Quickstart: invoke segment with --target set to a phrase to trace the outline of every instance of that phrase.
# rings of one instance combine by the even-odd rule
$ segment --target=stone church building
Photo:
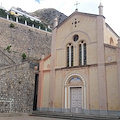
[[[39,79],[38,83],[37,106],[37,110],[67,112],[79,113],[96,114],[100,114],[104,115],[109,114],[116,114],[120,113],[120,39],[118,35],[114,31],[105,21],[105,17],[103,15],[103,7],[100,3],[99,7],[99,15],[78,12],[77,8],[74,13],[73,13],[65,20],[60,24],[58,25],[57,17],[55,20],[54,27],[52,34],[51,54],[43,58],[40,62]]]

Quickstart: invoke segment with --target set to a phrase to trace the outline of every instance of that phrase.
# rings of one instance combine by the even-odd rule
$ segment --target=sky
[[[4,0],[0,0],[0,4],[3,5],[1,6],[8,10],[13,6],[15,7],[19,7],[28,12],[32,12],[38,10],[38,9],[49,8],[54,8],[68,16],[70,15],[75,11],[76,7],[75,5],[76,1],[79,3],[77,7],[79,12],[82,12],[94,14],[98,14],[98,7],[101,1],[101,2],[103,6],[103,15],[105,16],[105,20],[113,29],[116,33],[120,36],[120,4],[120,0]]]

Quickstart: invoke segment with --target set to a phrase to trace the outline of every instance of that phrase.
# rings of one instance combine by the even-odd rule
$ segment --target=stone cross
[[[76,4],[73,5],[76,5],[76,10],[77,8],[78,4],[81,4],[76,1]]]

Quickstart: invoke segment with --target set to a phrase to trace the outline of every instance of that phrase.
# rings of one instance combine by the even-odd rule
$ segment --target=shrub
[[[6,18],[7,17],[7,13],[4,11],[6,10],[0,9],[0,17]]]
[[[22,59],[25,60],[26,58],[26,54],[24,52],[22,55]]]
[[[10,52],[10,48],[13,46],[9,45],[11,46],[7,46],[6,50],[9,52]]]
[[[48,28],[47,29],[48,32],[52,32],[52,30]]]
[[[16,16],[11,14],[9,14],[9,19],[13,21],[17,20],[16,19]]]
[[[27,20],[25,16],[19,16],[18,20],[19,18],[19,23],[25,24],[25,20]]]
[[[10,25],[10,28],[14,28],[14,24],[12,22]]]

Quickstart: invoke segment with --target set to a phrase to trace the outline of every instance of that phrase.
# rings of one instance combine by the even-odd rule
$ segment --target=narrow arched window
[[[110,39],[110,45],[114,45],[114,42],[112,36]]]
[[[84,59],[83,57],[84,61],[84,65],[86,65],[87,60],[86,62],[87,58],[86,60],[86,43],[83,44],[84,50]]]
[[[79,65],[82,65],[82,45],[80,43],[79,48]]]
[[[67,67],[69,67],[73,66],[74,62],[73,57],[74,53],[73,52],[73,46],[70,42],[67,46]]]
[[[79,65],[82,66],[87,64],[87,60],[86,49],[86,43],[83,41],[81,41],[79,45]]]
[[[69,45],[67,48],[67,66],[69,66]]]
[[[73,46],[71,46],[71,66],[73,66]]]

